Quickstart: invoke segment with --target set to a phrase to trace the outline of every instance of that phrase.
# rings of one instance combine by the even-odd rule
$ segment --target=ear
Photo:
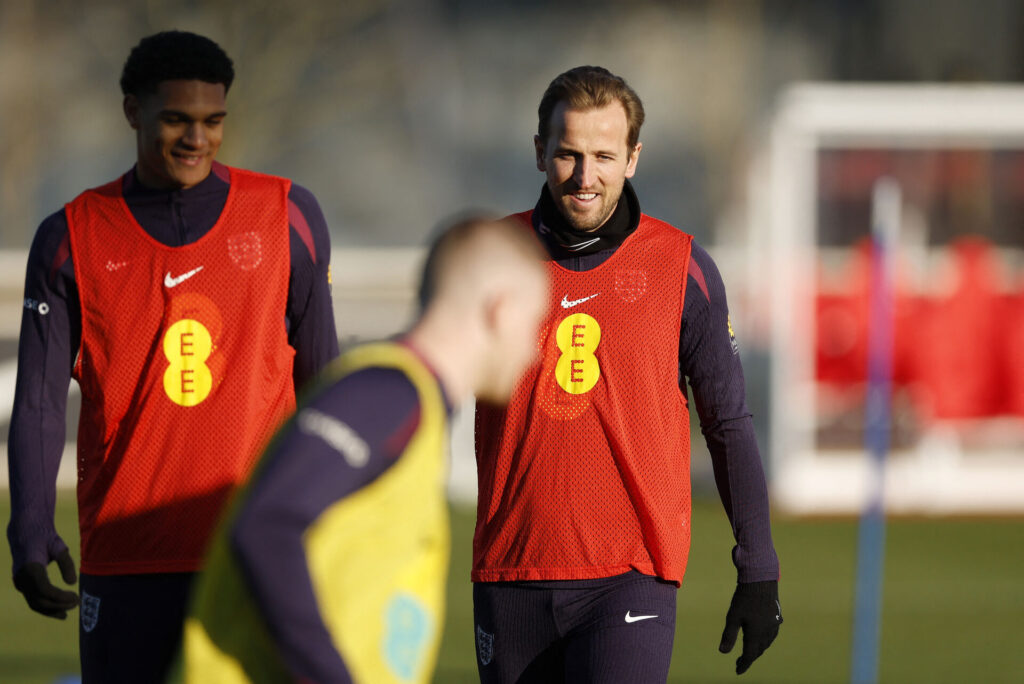
[[[536,157],[536,162],[538,170],[546,173],[545,155],[546,155],[544,142],[541,139],[539,135],[534,135],[534,142]]]
[[[493,344],[499,344],[506,339],[516,324],[516,318],[515,314],[516,300],[511,292],[493,292],[483,301],[483,324],[484,332]]]
[[[636,171],[639,155],[642,148],[642,143],[638,142],[630,154],[626,169],[625,176],[627,179],[633,177]]]
[[[495,331],[499,330],[502,323],[504,305],[502,296],[497,295],[491,295],[484,300],[482,305],[483,309],[483,314],[482,319],[488,336],[494,337]]]
[[[131,128],[137,130],[140,128],[140,105],[138,99],[135,95],[129,94],[124,97],[123,104],[123,110],[126,118]]]

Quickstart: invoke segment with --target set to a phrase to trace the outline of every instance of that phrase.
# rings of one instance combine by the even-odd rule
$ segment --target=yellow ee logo
[[[600,376],[600,366],[597,358],[594,354],[600,342],[601,334],[600,326],[592,316],[584,313],[576,313],[565,318],[559,325],[556,331],[556,345],[562,353],[557,362],[555,369],[556,382],[562,389],[571,394],[582,394],[590,391],[596,384]]]
[[[164,390],[170,399],[181,406],[189,407],[197,405],[206,399],[211,392],[213,383],[211,369],[205,364],[212,352],[213,344],[211,334],[201,322],[191,319],[182,319],[171,325],[164,336],[163,351],[170,364],[163,375]]]

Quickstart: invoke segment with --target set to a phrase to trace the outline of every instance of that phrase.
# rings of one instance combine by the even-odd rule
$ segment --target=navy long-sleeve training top
[[[312,586],[303,545],[304,534],[330,506],[380,478],[405,451],[420,422],[421,406],[416,388],[405,374],[394,368],[371,367],[360,370],[327,387],[301,408],[314,408],[346,426],[368,447],[366,462],[354,467],[323,439],[292,427],[281,434],[267,455],[255,481],[229,532],[234,556],[272,632],[281,659],[297,681],[322,682],[347,682],[350,676],[326,626]],[[453,407],[445,395],[445,408],[450,418]],[[424,482],[424,487],[437,485]]]

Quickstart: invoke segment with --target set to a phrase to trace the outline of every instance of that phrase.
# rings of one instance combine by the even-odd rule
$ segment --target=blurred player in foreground
[[[313,194],[288,180],[225,166],[215,161],[225,132],[226,98],[234,77],[232,61],[215,42],[193,33],[171,31],[145,37],[130,53],[122,70],[123,111],[138,148],[135,166],[108,184],[86,191],[40,224],[29,254],[9,450],[11,518],[8,528],[15,584],[33,610],[61,620],[78,602],[77,594],[51,585],[46,566],[55,560],[66,583],[76,581],[73,558],[54,526],[55,483],[65,441],[65,411],[71,376],[81,386],[77,487],[81,548],[80,652],[83,683],[160,682],[178,648],[188,591],[226,500],[246,477],[275,428],[295,409],[295,390],[338,354],[328,272],[330,249],[327,227]]]
[[[743,375],[728,316],[724,286],[711,257],[686,234],[643,213],[631,184],[642,146],[638,138],[644,115],[639,97],[622,79],[599,67],[577,67],[555,78],[539,103],[539,134],[534,138],[537,166],[548,178],[535,209],[518,215],[546,245],[553,290],[540,340],[542,362],[528,373],[505,408],[477,404],[477,442],[479,495],[473,569],[478,668],[483,682],[663,682],[667,679],[675,627],[676,589],[683,579],[690,542],[689,422],[684,380],[688,378],[712,459],[716,481],[737,542],[732,555],[739,575],[719,649],[728,652],[742,627],[743,649],[735,670],[740,674],[773,642],[782,620],[777,591],[779,565],[771,538],[766,484],[745,396]]]
[[[536,356],[535,340],[549,291],[541,251],[533,236],[516,223],[468,217],[445,231],[428,255],[421,286],[421,317],[399,341],[357,347],[341,356],[273,442],[215,540],[208,566],[200,579],[185,630],[181,671],[174,680],[192,682],[425,682],[431,679],[441,635],[449,545],[448,515],[444,489],[448,421],[454,407],[474,394],[493,403],[506,401],[520,373]]]

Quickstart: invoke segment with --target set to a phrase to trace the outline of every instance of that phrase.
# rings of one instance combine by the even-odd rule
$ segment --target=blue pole
[[[876,182],[873,193],[872,230],[871,288],[868,355],[868,379],[865,409],[865,445],[869,460],[866,498],[859,525],[851,677],[852,684],[875,684],[878,679],[878,671],[885,537],[884,489],[885,463],[890,446],[891,426],[891,398],[893,343],[893,286],[894,254],[900,222],[900,188],[893,179],[881,178]]]

